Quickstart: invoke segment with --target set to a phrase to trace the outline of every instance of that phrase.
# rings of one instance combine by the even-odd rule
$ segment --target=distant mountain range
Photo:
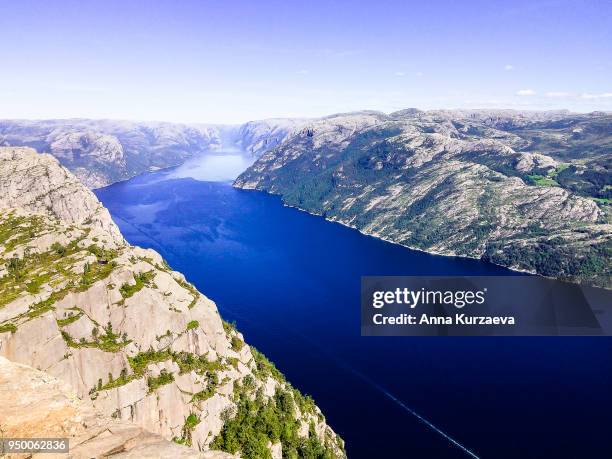
[[[507,110],[432,110],[409,109],[389,114],[370,111],[334,115],[316,119],[274,119],[249,122],[239,126],[191,125],[95,120],[0,121],[0,145],[23,145],[52,154],[90,188],[100,187],[147,171],[179,164],[195,154],[217,149],[237,149],[260,158],[234,182],[237,187],[252,188],[281,195],[284,202],[387,240],[434,253],[481,258],[516,269],[597,285],[612,286],[612,225],[612,114],[601,112],[579,114],[566,111],[526,112]]]
[[[198,127],[166,123],[140,123],[124,121],[73,119],[72,120],[16,121],[0,121],[0,146],[30,146],[41,152],[47,152],[53,155],[85,184],[91,188],[101,187],[117,181],[125,180],[146,171],[182,163],[196,152],[212,148],[219,144],[218,129],[206,127]]]
[[[64,120],[0,120],[0,146],[26,146],[34,148],[38,151],[50,153],[90,188],[99,188],[118,181],[125,180],[144,172],[181,164],[187,159],[199,153],[222,148],[241,150],[257,156],[280,143],[288,133],[301,124],[300,120],[271,120],[250,122],[240,126],[205,125],[190,125],[159,122],[139,122],[106,120],[68,119]]]

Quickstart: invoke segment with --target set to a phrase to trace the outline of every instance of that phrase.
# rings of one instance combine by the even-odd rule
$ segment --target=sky
[[[447,108],[569,109],[575,111],[612,110],[612,2],[591,0],[436,1],[377,1],[312,0],[305,2],[253,0],[63,1],[0,0],[0,118],[104,118],[203,123],[235,123],[271,117],[312,117],[367,108],[389,112],[410,107],[425,109]]]

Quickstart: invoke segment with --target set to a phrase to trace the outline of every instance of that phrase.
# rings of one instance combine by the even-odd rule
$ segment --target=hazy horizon
[[[595,0],[575,1],[567,0],[519,1],[504,5],[479,0],[457,3],[450,0],[414,3],[392,0],[375,4],[343,1],[331,3],[316,0],[301,8],[279,1],[225,3],[190,1],[152,4],[142,1],[79,2],[71,0],[48,2],[27,0],[0,4],[0,39],[11,47],[3,54],[3,71],[0,75],[0,119],[57,119],[76,118],[155,121],[210,124],[234,124],[267,118],[310,118],[362,110],[393,112],[410,106],[426,109],[494,109],[545,110],[567,109],[575,112],[612,111],[612,31],[612,3]]]
[[[289,119],[310,119],[314,120],[338,115],[365,112],[379,112],[387,115],[404,110],[415,109],[425,112],[434,111],[509,111],[525,113],[552,112],[565,112],[579,114],[586,114],[598,112],[602,112],[608,114],[612,113],[612,110],[595,110],[583,111],[571,110],[563,108],[553,109],[528,109],[491,107],[485,108],[464,108],[460,107],[446,108],[421,109],[417,107],[405,107],[407,108],[390,111],[386,111],[370,109],[355,110],[347,112],[341,112],[325,114],[320,116],[303,116],[289,117],[271,116],[266,118],[252,119],[230,123],[203,122],[197,121],[173,121],[161,119],[138,119],[116,118],[92,118],[83,116],[48,118],[24,118],[6,117],[0,118],[0,122],[17,121],[30,122],[59,121],[69,121],[73,120],[94,121],[124,122],[137,123],[161,123],[191,125],[216,126],[239,126],[248,122]]]

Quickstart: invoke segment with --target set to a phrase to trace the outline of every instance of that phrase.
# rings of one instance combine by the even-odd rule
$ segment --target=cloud
[[[545,97],[554,98],[566,98],[574,96],[574,94],[569,92],[557,91],[550,91],[552,92],[547,92],[545,93]]]
[[[604,93],[596,94],[585,93],[581,95],[581,98],[586,99],[592,100],[603,99],[612,98],[612,92],[608,92]]]
[[[514,70],[514,66],[510,64],[508,64],[504,66],[504,70],[509,71],[510,71]]]
[[[517,90],[516,95],[521,96],[532,96],[536,94],[536,93],[534,90],[530,89],[522,89],[518,91]]]
[[[305,69],[301,69],[296,72],[296,73],[300,75],[305,75],[309,74],[309,71]]]
[[[417,72],[414,74],[418,77],[419,77],[423,76],[423,72],[419,72],[421,71]]]
[[[402,77],[406,75],[405,72],[400,71],[396,71],[394,75],[400,77]]]

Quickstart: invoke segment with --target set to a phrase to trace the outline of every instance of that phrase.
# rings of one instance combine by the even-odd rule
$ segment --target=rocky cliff
[[[280,144],[286,137],[301,129],[309,121],[305,119],[284,119],[271,119],[256,121],[250,121],[238,127],[235,133],[235,143],[244,151],[252,155],[257,157]]]
[[[341,439],[331,430],[315,403],[295,390],[265,357],[245,343],[240,332],[220,318],[215,304],[195,289],[181,274],[173,271],[156,252],[127,245],[107,212],[90,192],[49,155],[41,155],[28,148],[0,148],[0,273],[0,355],[12,361],[31,366],[66,383],[81,399],[89,399],[98,413],[119,421],[128,422],[168,440],[203,451],[213,449],[240,454],[242,458],[277,457],[345,457]],[[0,419],[6,414],[0,404]]]
[[[237,187],[261,190],[281,195],[285,203],[345,224],[369,234],[411,247],[441,254],[481,258],[516,269],[598,285],[611,286],[612,232],[610,202],[612,195],[612,115],[604,113],[574,114],[562,112],[464,111],[422,111],[411,109],[388,115],[374,112],[344,114],[311,121],[285,138],[281,143],[267,152],[235,181]]]
[[[226,453],[215,451],[199,452],[185,446],[181,446],[160,436],[147,431],[137,425],[107,416],[95,409],[89,400],[79,398],[68,384],[48,374],[25,365],[19,364],[0,357],[0,426],[4,438],[68,438],[70,457],[77,459],[88,459],[94,457],[141,458],[163,457],[168,458],[231,459],[237,457]],[[50,454],[41,454],[42,458]]]

